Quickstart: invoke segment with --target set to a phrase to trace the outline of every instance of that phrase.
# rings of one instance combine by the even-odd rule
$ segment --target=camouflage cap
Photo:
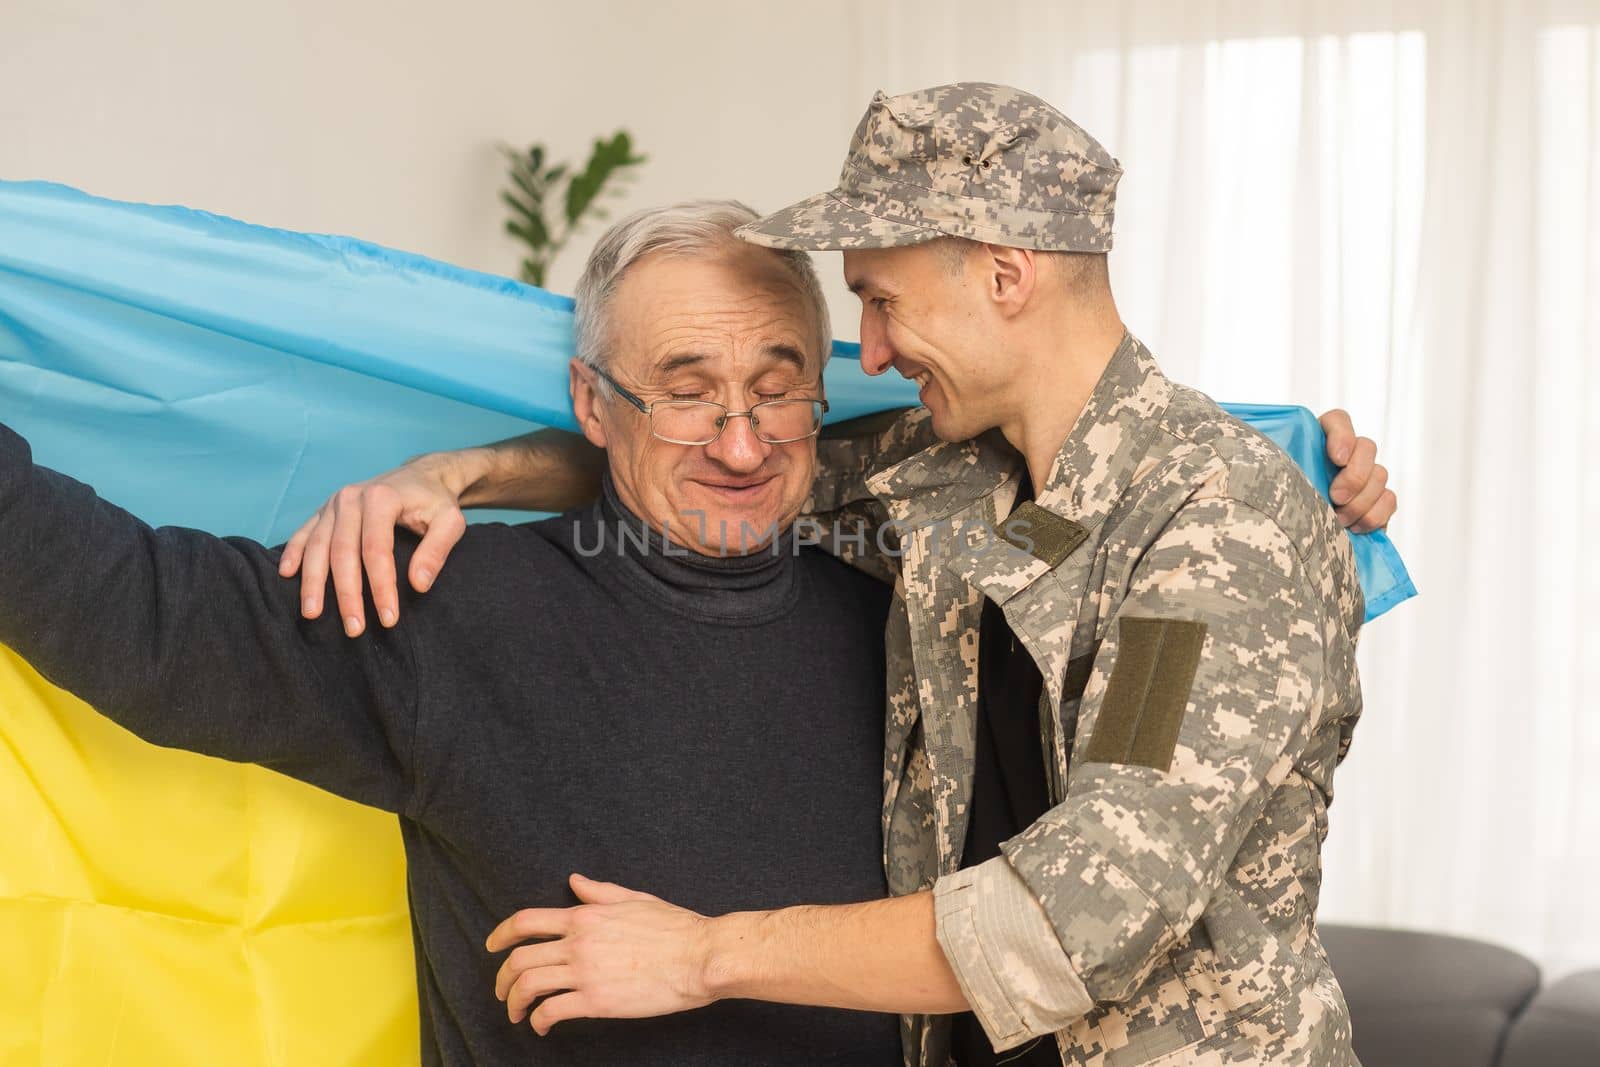
[[[753,243],[776,248],[816,250],[892,247],[919,243],[947,235],[1014,247],[1059,251],[1104,252],[1111,248],[1115,187],[1122,173],[1119,163],[1089,134],[1039,97],[1007,86],[966,81],[891,97],[878,91],[853,135],[838,187],[739,228],[738,236]]]

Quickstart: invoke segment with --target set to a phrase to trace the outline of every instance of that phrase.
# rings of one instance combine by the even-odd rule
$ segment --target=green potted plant
[[[501,147],[509,163],[511,186],[500,195],[511,211],[505,230],[528,247],[520,268],[521,281],[544,288],[551,263],[586,220],[607,218],[600,198],[619,196],[635,175],[635,168],[646,160],[644,156],[635,154],[629,134],[621,129],[609,139],[596,139],[587,163],[576,172],[566,161],[547,165],[545,146],[537,143],[524,150]]]

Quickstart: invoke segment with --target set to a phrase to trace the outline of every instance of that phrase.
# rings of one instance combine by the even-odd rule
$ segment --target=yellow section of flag
[[[148,745],[43,679],[9,649],[0,646],[0,1067],[324,1067],[411,1064],[419,1058],[416,994],[403,856],[396,819],[263,769]]]

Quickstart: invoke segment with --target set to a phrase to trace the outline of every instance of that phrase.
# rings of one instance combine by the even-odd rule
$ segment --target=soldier
[[[862,301],[862,366],[919,380],[922,406],[883,427],[859,425],[822,445],[823,472],[808,507],[836,551],[897,581],[886,641],[889,676],[883,819],[889,900],[706,917],[618,886],[574,877],[577,908],[522,910],[501,923],[488,946],[507,955],[496,992],[542,1034],[564,1019],[676,1012],[730,997],[903,1013],[908,1064],[1354,1064],[1347,1010],[1314,928],[1332,779],[1361,708],[1354,647],[1364,609],[1350,545],[1335,514],[1278,449],[1191,389],[1172,383],[1118,317],[1106,270],[1119,165],[1092,137],[1043,100],[1005,86],[965,83],[873,100],[852,140],[839,186],[743,228],[744,239],[780,249],[843,249],[846,280]],[[1345,510],[1384,522],[1395,506],[1379,467]],[[309,539],[325,559],[333,524],[313,520],[295,540],[285,568]],[[550,454],[525,454],[527,471],[553,472]]]

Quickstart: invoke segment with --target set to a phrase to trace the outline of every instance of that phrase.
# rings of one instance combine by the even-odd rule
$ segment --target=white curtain
[[[1096,135],[1125,164],[1112,269],[1124,318],[1174,376],[1221,398],[1349,407],[1360,430],[1377,438],[1403,504],[1392,531],[1423,594],[1366,631],[1362,654],[1366,709],[1331,812],[1322,918],[1463,933],[1523,950],[1556,975],[1600,960],[1600,698],[1600,3],[1485,0],[1439,3],[1234,3],[1158,0],[1111,4],[896,2],[858,6],[852,28],[857,98],[967,78],[1008,82],[1039,92]]]

